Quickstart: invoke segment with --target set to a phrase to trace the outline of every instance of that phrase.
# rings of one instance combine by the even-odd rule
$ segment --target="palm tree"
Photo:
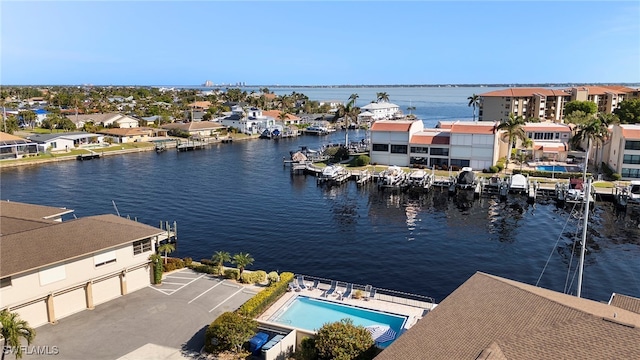
[[[468,106],[473,107],[473,120],[475,123],[476,111],[476,107],[479,107],[479,96],[476,94],[474,94],[466,99],[470,100],[469,101]]]
[[[27,345],[31,345],[36,335],[35,330],[28,325],[27,321],[20,319],[18,313],[12,313],[5,309],[0,312],[0,334],[4,340],[3,350],[9,348],[15,351],[16,358],[22,358],[22,349],[21,338],[27,339]],[[2,351],[1,359],[4,360],[6,352]]]
[[[389,100],[389,95],[385,92],[380,92],[376,93],[377,98],[377,102],[388,102]]]
[[[360,96],[356,93],[352,93],[349,98],[349,102],[352,106],[356,106],[356,102],[359,97]]]
[[[158,247],[158,251],[163,252],[164,254],[164,262],[166,265],[167,261],[167,257],[168,253],[175,251],[175,245],[167,242],[163,244]]]
[[[254,260],[254,258],[248,253],[238,253],[233,256],[233,258],[232,262],[236,265],[239,270],[239,278],[240,278],[246,266],[253,264]]]
[[[511,155],[511,151],[515,146],[516,140],[526,141],[526,134],[523,127],[525,122],[522,116],[515,116],[510,112],[508,120],[501,123],[497,126],[497,130],[503,130],[504,132],[502,140],[509,143],[509,148],[506,161],[505,172],[508,167],[509,162]]]
[[[278,118],[280,120],[284,123],[287,118],[288,118],[288,114],[285,112],[283,111],[279,113]]]
[[[578,130],[571,139],[572,146],[578,147],[586,141],[587,143],[583,173],[583,181],[586,181],[586,176],[588,167],[590,147],[594,144],[597,146],[603,144],[608,135],[608,128],[604,126],[599,118],[595,117],[585,123],[583,123],[578,126]]]
[[[412,111],[415,111],[416,109],[416,107],[414,106],[410,106],[405,110],[409,111],[409,114],[412,115]]]
[[[222,272],[223,266],[225,262],[229,262],[231,261],[231,257],[229,253],[224,251],[218,251],[213,254],[211,260],[217,265],[218,269],[220,275]]]

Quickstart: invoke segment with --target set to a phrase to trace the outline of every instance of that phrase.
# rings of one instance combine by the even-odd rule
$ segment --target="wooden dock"
[[[81,161],[88,160],[97,159],[101,157],[101,155],[97,153],[93,153],[89,154],[83,154],[77,155],[76,159]]]

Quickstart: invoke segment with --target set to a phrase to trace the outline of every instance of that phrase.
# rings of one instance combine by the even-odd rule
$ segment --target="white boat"
[[[343,167],[338,165],[330,165],[322,169],[320,176],[319,181],[330,182],[342,182],[345,178],[349,176],[349,172]]]
[[[570,179],[569,186],[566,192],[565,197],[565,201],[571,203],[580,203],[584,202],[585,196],[583,180],[581,179]],[[589,202],[594,202],[594,194],[595,188],[591,187],[591,192],[589,195]]]
[[[392,165],[382,172],[380,177],[381,181],[381,185],[386,187],[397,186],[401,184],[406,178],[406,174],[399,166]]]
[[[416,187],[425,187],[429,182],[431,175],[429,173],[422,169],[413,169],[408,176],[408,180],[409,186]]]
[[[466,190],[469,189],[475,189],[477,184],[477,180],[476,175],[470,167],[463,167],[459,173],[457,177],[456,184],[456,188]]]
[[[521,174],[515,174],[510,177],[509,186],[509,190],[512,192],[517,192],[521,193],[524,192],[528,192],[529,186],[529,181],[527,177]]]

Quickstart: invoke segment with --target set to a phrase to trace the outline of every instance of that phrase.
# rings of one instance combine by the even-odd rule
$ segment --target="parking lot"
[[[243,286],[232,281],[218,279],[205,274],[196,273],[188,269],[184,269],[166,276],[161,286],[150,286],[97,306],[92,310],[86,310],[59,320],[56,325],[45,325],[36,329],[36,338],[33,345],[55,347],[59,352],[55,358],[68,359],[145,359],[151,358],[174,359],[185,357],[196,358],[204,343],[204,332],[207,326],[223,312],[235,310],[256,293],[256,289]],[[25,359],[52,359],[50,355],[25,354]]]

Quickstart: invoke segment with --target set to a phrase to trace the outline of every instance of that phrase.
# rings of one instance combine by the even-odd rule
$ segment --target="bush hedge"
[[[261,270],[257,270],[259,271],[246,272],[248,271],[243,272],[241,276],[240,280],[242,283],[251,284],[255,284],[262,283],[266,281],[266,272]]]
[[[163,271],[165,272],[169,272],[174,270],[183,268],[185,267],[185,263],[182,259],[176,258],[167,258],[166,260],[166,264],[164,264],[164,259],[163,262]]]
[[[494,164],[494,166],[490,166],[489,171],[491,173],[498,173],[500,170],[497,165],[496,167]]]
[[[360,167],[362,166],[366,166],[370,164],[370,157],[367,155],[357,155],[359,156],[353,158],[350,162],[351,167],[352,166]]]
[[[220,274],[219,273],[217,266],[213,266],[201,264],[202,265],[191,265],[190,268],[195,271],[198,272],[216,275]]]
[[[255,317],[264,311],[267,307],[271,305],[287,291],[288,285],[294,278],[294,274],[289,272],[280,273],[280,280],[272,284],[268,287],[254,296],[242,305],[237,311],[240,314],[249,317]]]
[[[258,325],[256,321],[233,312],[226,312],[221,315],[209,325],[205,333],[205,351],[212,353],[226,351],[233,351],[237,353],[240,349],[243,343],[247,341],[254,335]]]
[[[267,276],[270,285],[278,281],[279,280],[279,276],[277,272],[273,271],[267,275]]]
[[[528,175],[532,177],[542,177],[549,178],[553,177],[557,179],[561,179],[580,178],[582,177],[582,173],[568,172],[554,172],[534,170],[524,170],[514,169],[512,174],[519,174]]]
[[[224,272],[224,276],[226,279],[239,280],[239,270],[237,269],[225,269]]]

